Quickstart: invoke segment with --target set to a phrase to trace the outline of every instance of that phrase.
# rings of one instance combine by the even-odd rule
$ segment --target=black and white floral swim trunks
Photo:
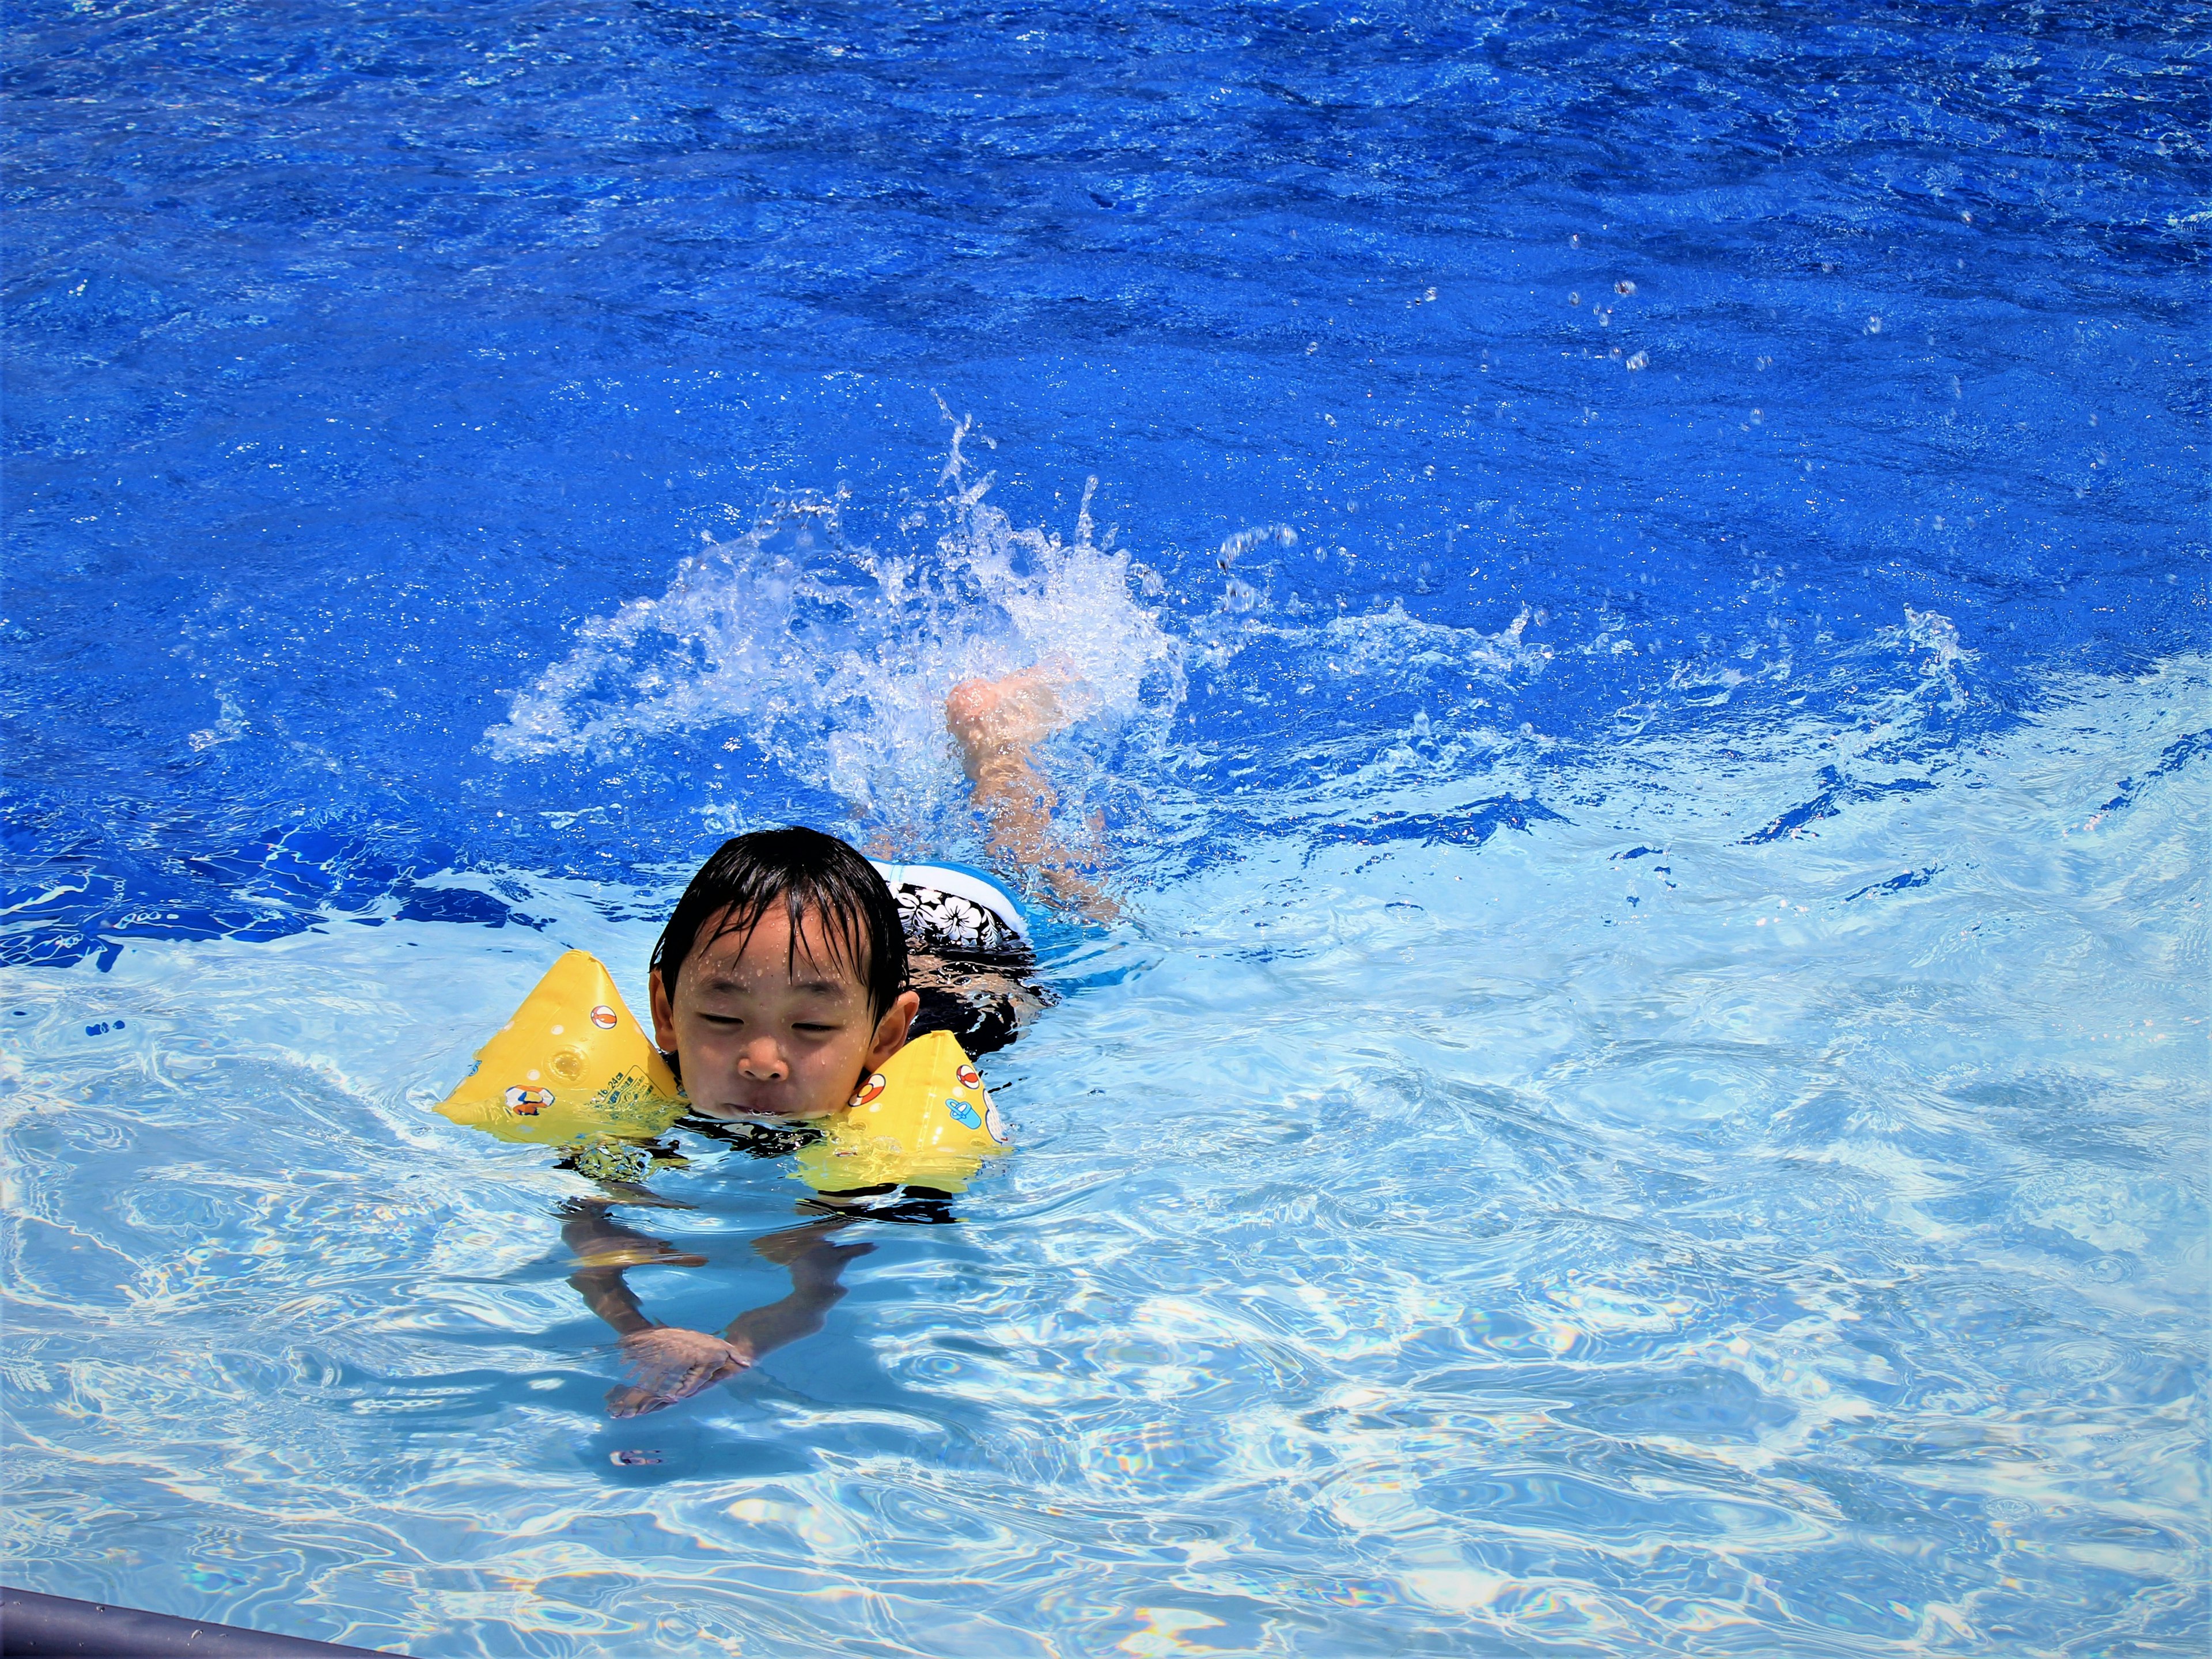
[[[891,866],[876,864],[896,901],[909,954],[912,985],[922,1001],[909,1036],[915,1038],[938,1030],[950,1032],[972,1057],[1002,1049],[1014,1040],[1022,1020],[1051,999],[1033,977],[1037,962],[1018,908],[1010,895],[986,878],[965,871],[934,866]]]

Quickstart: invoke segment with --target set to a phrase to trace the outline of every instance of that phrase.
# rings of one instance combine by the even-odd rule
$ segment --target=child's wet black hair
[[[708,858],[691,879],[655,946],[651,965],[672,1005],[679,971],[694,950],[730,933],[749,938],[770,905],[781,902],[791,923],[792,961],[795,966],[803,918],[817,917],[834,964],[848,968],[866,990],[872,1018],[879,1019],[906,987],[908,960],[896,902],[879,873],[854,848],[836,837],[804,827],[793,826],[733,837]],[[714,933],[702,941],[700,930],[719,916]]]

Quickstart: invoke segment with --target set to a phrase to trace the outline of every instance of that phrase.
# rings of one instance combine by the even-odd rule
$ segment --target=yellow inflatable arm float
[[[506,1024],[478,1050],[474,1069],[437,1109],[445,1117],[507,1141],[557,1145],[591,1177],[635,1182],[648,1172],[656,1160],[646,1147],[690,1108],[665,1059],[628,1010],[603,963],[586,951],[568,951],[555,963]],[[863,1082],[848,1109],[816,1123],[823,1137],[797,1153],[798,1176],[826,1197],[892,1186],[915,1186],[950,1194],[963,1190],[987,1158],[1009,1150],[1004,1126],[969,1057],[951,1034],[939,1031],[909,1042]]]
[[[825,1121],[823,1139],[799,1150],[796,1157],[799,1177],[826,1197],[895,1186],[921,1187],[948,1194],[963,1192],[986,1158],[1010,1149],[1006,1127],[969,1056],[950,1033],[939,1030],[909,1042],[866,1080],[848,1108]]]

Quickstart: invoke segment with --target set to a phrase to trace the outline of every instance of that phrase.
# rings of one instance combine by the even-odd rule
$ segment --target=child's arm
[[[562,1237],[579,1263],[569,1281],[592,1311],[626,1338],[640,1331],[656,1328],[656,1322],[644,1313],[623,1274],[628,1267],[658,1262],[687,1266],[705,1266],[705,1257],[677,1250],[669,1242],[643,1234],[614,1219],[605,1200],[579,1199],[563,1206]]]
[[[583,1200],[565,1207],[562,1236],[579,1261],[569,1281],[591,1310],[619,1334],[621,1356],[635,1382],[611,1389],[606,1400],[612,1416],[625,1417],[659,1408],[740,1372],[750,1364],[751,1356],[726,1340],[686,1328],[659,1324],[644,1312],[625,1275],[629,1267],[653,1263],[703,1267],[706,1257],[678,1250],[666,1241],[647,1236],[614,1219],[605,1200]]]
[[[873,1250],[872,1243],[833,1244],[834,1235],[851,1224],[849,1218],[820,1218],[755,1239],[754,1250],[789,1270],[793,1291],[780,1301],[740,1314],[726,1330],[730,1344],[756,1358],[822,1328],[828,1310],[847,1293],[840,1277],[847,1261]]]
[[[846,1293],[839,1278],[846,1261],[872,1249],[873,1245],[836,1246],[830,1238],[849,1222],[828,1218],[768,1235],[754,1243],[757,1250],[790,1271],[793,1291],[775,1303],[739,1314],[722,1336],[658,1322],[647,1315],[625,1279],[628,1267],[651,1263],[703,1267],[706,1257],[681,1251],[614,1220],[601,1200],[582,1200],[568,1207],[562,1233],[580,1262],[570,1280],[592,1311],[620,1334],[620,1354],[633,1379],[608,1391],[610,1415],[623,1419],[660,1409],[738,1374],[774,1349],[821,1329],[829,1309]]]

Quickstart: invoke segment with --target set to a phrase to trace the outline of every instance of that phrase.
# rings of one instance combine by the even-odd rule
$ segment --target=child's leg
[[[953,687],[945,702],[946,726],[961,750],[963,768],[973,786],[972,800],[991,823],[989,848],[997,860],[1035,869],[1058,901],[1103,921],[1115,915],[1115,908],[1097,885],[1077,872],[1082,859],[1058,839],[1050,823],[1057,792],[1034,763],[1035,744],[1072,723],[1060,696],[1071,685],[1068,677],[1047,664],[995,680],[969,680]]]

